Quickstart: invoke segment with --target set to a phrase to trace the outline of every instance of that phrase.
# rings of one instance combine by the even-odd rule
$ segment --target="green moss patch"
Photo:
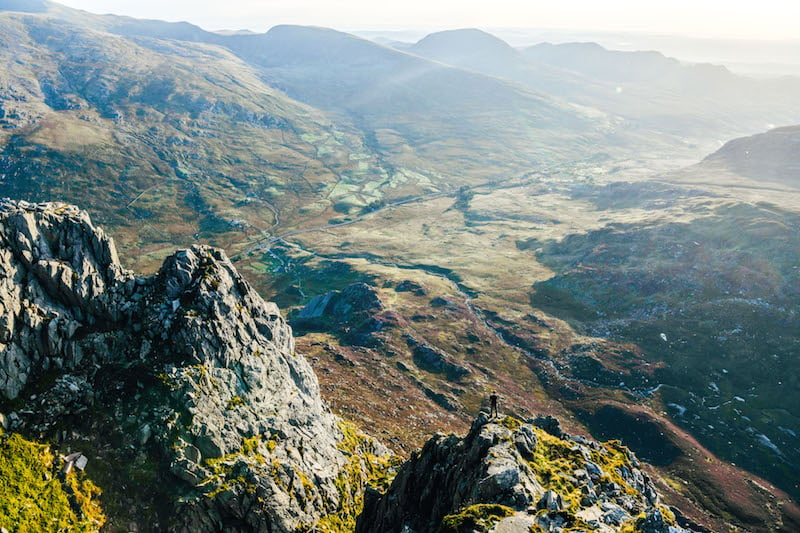
[[[552,490],[561,495],[565,506],[565,512],[573,517],[581,508],[581,495],[580,484],[575,482],[574,471],[583,467],[587,460],[576,444],[557,438],[538,428],[535,428],[538,444],[534,452],[534,457],[529,463],[539,481],[546,490]],[[591,450],[591,460],[604,471],[602,482],[614,482],[627,494],[636,495],[637,491],[626,482],[619,473],[622,466],[631,468],[627,448],[618,441],[610,441],[603,444],[602,448]],[[580,519],[575,518],[575,526],[584,526]]]
[[[485,532],[490,530],[497,522],[504,518],[514,515],[514,510],[509,507],[497,504],[478,504],[466,508],[458,513],[445,516],[440,524],[439,533],[471,533],[475,531]]]
[[[363,508],[365,487],[370,486],[384,492],[391,482],[394,472],[401,461],[399,457],[380,455],[376,452],[374,441],[350,422],[340,421],[338,425],[344,436],[337,447],[348,457],[347,462],[335,480],[335,484],[341,500],[336,511],[324,517],[310,530],[325,533],[337,533],[352,532],[355,528],[356,520]]]
[[[98,531],[106,521],[98,501],[101,490],[85,477],[83,473],[73,471],[66,475],[61,474],[61,466],[48,446],[29,441],[17,434],[0,435],[0,526],[12,532],[59,532],[63,531],[90,532]]]

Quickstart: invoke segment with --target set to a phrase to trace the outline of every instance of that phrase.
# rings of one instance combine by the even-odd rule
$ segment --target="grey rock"
[[[524,425],[514,432],[514,443],[521,456],[527,460],[531,460],[537,445],[537,437],[530,427],[530,426]]]
[[[584,468],[589,475],[592,480],[597,481],[604,475],[605,475],[603,471],[598,465],[591,461],[587,461]]]
[[[423,286],[416,282],[411,280],[404,280],[395,287],[395,292],[411,292],[419,296],[423,296],[427,294],[427,292]]]
[[[690,533],[690,531],[678,526],[670,526],[666,521],[660,509],[656,508],[648,512],[643,520],[638,524],[639,530],[643,533]]]
[[[88,459],[85,455],[81,455],[76,459],[74,464],[76,469],[83,471],[87,465],[88,463]]]
[[[535,523],[535,522],[532,518],[524,516],[512,516],[504,519],[497,523],[493,530],[493,533],[530,533]]]
[[[564,435],[561,429],[558,419],[550,415],[544,416],[539,414],[532,422],[534,426],[542,429],[555,437],[562,438]]]
[[[629,458],[620,466],[626,470],[625,488],[606,481],[602,485],[605,492],[600,492],[602,469],[593,461],[585,461],[583,450],[594,450],[602,455],[609,450],[595,441],[583,438],[579,442],[566,435],[557,446],[548,442],[530,422],[511,430],[504,422],[490,419],[487,412],[481,411],[465,437],[437,435],[430,440],[403,465],[386,493],[371,492],[366,495],[364,511],[357,521],[356,533],[436,533],[443,518],[476,504],[498,504],[507,506],[517,511],[514,518],[501,521],[493,531],[513,531],[533,525],[544,531],[562,531],[574,527],[576,516],[589,526],[586,530],[606,533],[617,531],[635,516],[653,512],[655,508],[645,493],[633,486],[649,487],[649,482]],[[553,472],[548,469],[536,472],[540,452],[561,454],[568,448],[574,477],[559,471],[564,483],[558,482],[559,487],[575,487],[580,489],[580,503],[546,486],[552,481]],[[537,450],[542,446],[550,446],[549,450]]]
[[[275,305],[264,301],[237,272],[221,250],[199,245],[169,256],[157,274],[149,278],[136,277],[120,265],[113,242],[80,209],[62,204],[31,204],[0,199],[0,396],[13,401],[31,384],[54,372],[58,377],[31,401],[31,408],[9,415],[10,425],[23,424],[29,431],[64,437],[66,432],[87,431],[94,437],[112,432],[124,441],[119,447],[135,452],[142,447],[170,468],[158,473],[164,515],[171,521],[152,528],[175,531],[248,531],[291,532],[337,510],[341,497],[335,481],[349,459],[337,446],[343,437],[338,421],[320,399],[318,382],[308,362],[295,352],[292,332]],[[100,421],[86,418],[98,402],[108,410]],[[143,384],[140,377],[127,381],[126,376],[147,376],[154,383]],[[373,454],[387,453],[379,444],[372,443]],[[301,476],[313,483],[291,486]],[[214,469],[207,461],[217,459]]]
[[[604,502],[601,506],[603,513],[602,519],[604,523],[615,526],[619,526],[627,520],[631,519],[631,515],[626,510],[615,504],[608,502]]]
[[[553,512],[557,512],[564,509],[564,504],[561,495],[552,490],[547,490],[542,496],[537,503],[536,508],[539,509],[544,509]]]
[[[558,513],[545,513],[538,516],[536,522],[540,530],[547,532],[558,533],[562,532],[566,522],[565,517]]]
[[[192,445],[186,445],[182,448],[185,458],[192,463],[199,464],[201,459],[202,455],[199,449]]]
[[[358,283],[349,286],[341,291],[333,291],[314,298],[297,314],[297,320],[311,320],[323,318],[327,318],[338,321],[345,321],[352,315],[356,315],[361,313],[380,310],[383,306],[375,290],[364,283]]]
[[[375,289],[364,283],[357,283],[347,287],[341,291],[333,291],[313,298],[297,315],[292,322],[292,326],[300,330],[309,331],[325,331],[338,334],[346,343],[360,345],[368,345],[373,341],[372,334],[383,329],[387,322],[383,320],[378,316],[383,310],[383,305]]]
[[[419,340],[407,334],[405,337],[407,343],[412,350],[413,360],[418,367],[429,372],[445,374],[449,380],[455,381],[471,373],[469,369],[460,363],[452,356],[437,348]]]

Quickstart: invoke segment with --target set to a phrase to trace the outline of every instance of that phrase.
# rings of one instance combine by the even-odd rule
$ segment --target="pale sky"
[[[286,23],[324,26],[347,30],[383,28],[421,28],[440,29],[466,27],[550,28],[673,34],[701,37],[755,39],[800,39],[800,0],[441,0],[249,0],[227,0],[223,2],[206,0],[61,0],[62,4],[96,13],[109,13],[173,21],[186,20],[209,30],[228,29],[247,29],[265,31],[274,25]]]

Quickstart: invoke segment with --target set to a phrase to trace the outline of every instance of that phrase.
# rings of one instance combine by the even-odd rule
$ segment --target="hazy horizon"
[[[239,30],[264,31],[278,24],[320,25],[348,31],[373,29],[387,31],[394,29],[413,29],[428,30],[467,27],[659,34],[701,38],[770,41],[799,41],[795,22],[800,19],[800,5],[779,0],[762,0],[755,11],[747,5],[719,0],[680,0],[656,4],[625,0],[607,0],[601,4],[588,0],[565,0],[557,5],[551,2],[522,2],[515,0],[499,0],[490,5],[476,0],[441,0],[437,1],[409,0],[402,4],[378,4],[364,0],[341,0],[334,2],[319,0],[299,0],[290,4],[275,1],[231,0],[222,8],[219,4],[207,1],[176,0],[168,3],[154,0],[63,0],[57,3],[99,14],[113,14],[173,21],[186,21],[210,30]]]

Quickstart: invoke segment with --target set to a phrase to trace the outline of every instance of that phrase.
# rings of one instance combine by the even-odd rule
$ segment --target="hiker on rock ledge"
[[[496,390],[493,390],[489,398],[490,400],[490,417],[499,417],[498,410],[498,399],[499,397]]]

